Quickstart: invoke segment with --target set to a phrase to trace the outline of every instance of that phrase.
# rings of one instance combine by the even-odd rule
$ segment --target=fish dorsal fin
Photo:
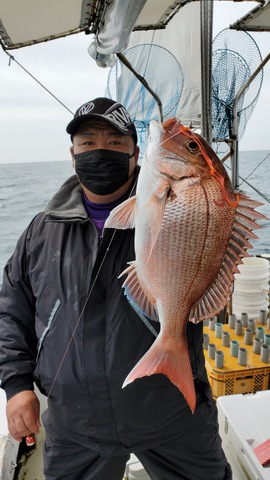
[[[234,279],[234,273],[239,272],[238,265],[243,263],[242,258],[250,255],[245,251],[253,246],[248,242],[248,238],[257,238],[251,230],[262,228],[254,219],[267,219],[264,215],[254,210],[255,207],[261,205],[257,202],[253,201],[243,194],[239,195],[239,202],[235,210],[235,218],[231,233],[221,267],[217,276],[214,282],[196,304],[194,304],[190,312],[189,321],[196,323],[216,315],[227,305],[231,292]]]
[[[154,299],[148,297],[142,288],[138,279],[137,275],[136,266],[136,262],[129,262],[129,267],[124,270],[119,277],[120,278],[127,273],[127,278],[123,284],[124,292],[128,300],[134,309],[137,313],[139,312],[149,318],[149,319],[158,321],[157,313],[154,306]]]
[[[104,228],[110,228],[123,229],[134,228],[135,224],[135,216],[136,200],[136,196],[133,196],[120,204],[120,205],[113,209],[110,214],[105,223]]]

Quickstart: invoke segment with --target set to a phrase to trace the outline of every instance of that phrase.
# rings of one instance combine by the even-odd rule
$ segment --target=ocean
[[[2,280],[2,272],[6,262],[14,250],[17,240],[32,218],[39,212],[43,210],[50,199],[66,179],[74,173],[71,162],[65,161],[61,162],[46,162],[7,164],[1,164],[0,189],[0,284]],[[253,152],[240,152],[240,176],[245,179],[260,192],[270,200],[270,189],[269,185],[270,171],[270,151],[255,151]],[[255,231],[260,240],[251,240],[254,248],[249,252],[255,255],[270,254],[270,205],[267,201],[262,199],[249,185],[242,183],[240,188],[254,199],[265,204],[257,210],[266,215],[269,219],[261,222],[262,229]]]

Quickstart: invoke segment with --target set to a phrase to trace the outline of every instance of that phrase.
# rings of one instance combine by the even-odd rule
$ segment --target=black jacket
[[[183,397],[164,375],[156,375],[140,379],[122,389],[123,381],[132,368],[156,339],[128,303],[121,287],[123,280],[117,278],[134,256],[134,230],[106,230],[100,245],[97,229],[87,215],[83,204],[81,187],[74,175],[61,188],[48,205],[46,211],[37,215],[20,238],[15,251],[5,268],[0,300],[0,371],[1,385],[9,398],[20,391],[33,388],[33,381],[48,396],[49,416],[52,425],[55,418],[58,426],[71,440],[88,445],[106,455],[116,454],[150,447],[176,435],[181,429],[191,413]],[[202,350],[202,324],[190,325],[187,330],[192,365],[196,378],[195,383],[198,393],[198,399],[208,400],[211,396],[204,365],[204,358]],[[157,331],[159,326],[157,322],[151,322]]]

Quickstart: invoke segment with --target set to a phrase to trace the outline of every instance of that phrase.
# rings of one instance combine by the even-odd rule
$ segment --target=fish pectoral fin
[[[155,374],[162,374],[168,377],[171,382],[176,386],[183,395],[193,413],[196,406],[196,396],[188,349],[186,345],[181,346],[176,342],[169,342],[169,348],[166,347],[166,342],[163,341],[160,334],[151,347],[135,366],[124,381],[123,388],[137,379]]]
[[[161,227],[164,215],[167,200],[168,192],[167,188],[163,193],[163,195],[158,196],[154,195],[150,198],[147,206],[150,214],[148,216],[149,220],[146,226],[150,240],[149,245],[150,243],[148,259],[149,259],[151,255],[157,240]]]
[[[142,314],[152,320],[158,321],[157,313],[155,307],[155,301],[153,297],[147,296],[142,287],[140,283],[137,275],[136,266],[136,262],[130,262],[129,267],[122,272],[119,278],[126,274],[128,275],[123,285],[124,293],[128,300],[131,305],[138,314],[138,315]]]
[[[105,223],[104,228],[110,228],[123,229],[134,228],[135,224],[135,219],[134,221],[135,214],[136,200],[136,196],[133,196],[122,203],[111,211],[111,212]]]

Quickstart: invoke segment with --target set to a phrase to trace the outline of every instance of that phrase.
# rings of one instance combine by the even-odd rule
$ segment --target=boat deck
[[[45,477],[43,473],[43,458],[42,456],[43,444],[45,437],[45,432],[43,427],[41,427],[40,433],[35,436],[36,441],[36,445],[34,449],[29,449],[25,451],[18,459],[17,467],[15,471],[13,480],[45,480]]]

